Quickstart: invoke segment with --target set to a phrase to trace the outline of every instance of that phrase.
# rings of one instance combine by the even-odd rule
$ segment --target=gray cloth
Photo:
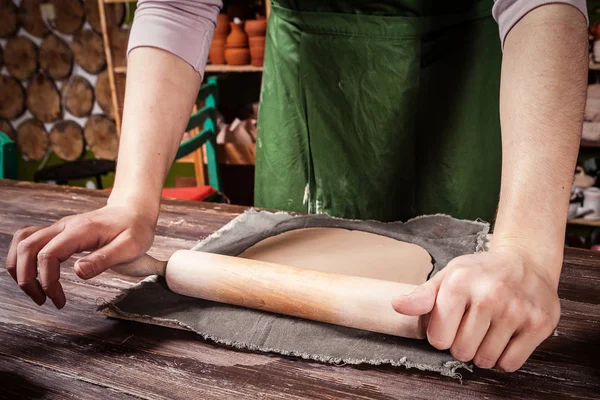
[[[109,315],[162,325],[182,327],[194,331],[206,339],[237,348],[276,353],[324,362],[352,364],[387,364],[440,372],[444,376],[459,377],[456,368],[470,368],[467,364],[456,361],[448,352],[437,351],[424,340],[407,339],[234,306],[178,295],[168,289],[163,278],[152,276],[133,287],[111,302],[100,307]],[[444,215],[422,216],[403,223],[387,223],[338,219],[322,215],[294,216],[284,213],[248,211],[193,247],[193,250],[236,256],[259,241],[286,231],[309,227],[336,227],[373,233],[420,245],[431,254],[434,266],[433,274],[445,267],[449,261],[457,256],[483,250],[489,225],[482,222],[462,221]]]

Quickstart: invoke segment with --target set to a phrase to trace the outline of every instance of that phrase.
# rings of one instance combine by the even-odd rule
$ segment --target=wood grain
[[[26,100],[27,108],[35,117],[43,122],[52,122],[60,118],[62,114],[61,96],[53,79],[44,73],[38,73],[30,80],[26,93]]]
[[[73,35],[72,49],[76,61],[84,70],[92,74],[96,74],[103,70],[106,66],[106,58],[104,52],[103,38],[90,29],[83,29]]]
[[[16,6],[12,0],[0,0],[0,37],[4,38],[12,36],[16,33],[19,27],[18,14]]]
[[[74,121],[68,120],[64,120],[55,124],[49,134],[50,146],[53,152],[61,159],[67,161],[73,161],[79,159],[83,154],[85,150],[85,145],[82,128]]]
[[[520,371],[510,374],[476,369],[473,373],[463,372],[463,383],[431,373],[387,367],[367,367],[335,366],[296,359],[234,350],[205,341],[190,332],[104,318],[94,312],[98,302],[109,299],[136,280],[108,272],[88,281],[81,281],[72,272],[73,259],[65,262],[60,273],[68,300],[66,308],[59,312],[49,304],[39,307],[27,299],[4,270],[0,270],[0,386],[8,398],[56,397],[94,399],[112,398],[173,399],[429,399],[597,399],[600,392],[600,288],[600,255],[589,251],[567,249],[559,292],[562,306],[562,317],[555,335],[542,344]],[[0,180],[0,264],[4,263],[12,232],[25,225],[50,223],[65,216],[98,208],[107,202],[105,192]],[[150,253],[158,257],[165,256],[177,249],[188,248],[198,239],[212,233],[245,209],[233,206],[164,200],[155,241]]]
[[[49,144],[49,139],[45,128],[42,122],[34,118],[25,121],[19,126],[16,133],[17,137],[17,144],[20,150],[28,159],[37,160],[41,160],[46,154]]]
[[[12,141],[16,141],[16,133],[12,125],[8,120],[0,118],[0,132],[2,132],[8,136]]]
[[[115,123],[104,115],[92,115],[86,123],[84,130],[84,136],[90,150],[95,154],[96,158],[113,160],[116,159],[118,151],[118,140]]]
[[[38,51],[36,45],[29,39],[25,37],[15,37],[7,40],[4,52],[4,62],[7,69],[11,75],[20,80],[28,80],[34,73],[37,69],[38,65]]]
[[[19,81],[15,78],[3,75],[0,75],[0,117],[8,120],[12,120],[22,115],[25,110],[25,91]]]
[[[44,70],[54,79],[61,80],[66,78],[71,74],[73,63],[73,54],[69,46],[61,39],[54,35],[48,35],[42,42],[39,49],[39,57],[40,67]]]
[[[19,20],[20,22],[27,32],[34,36],[41,38],[50,32],[43,20],[41,15],[40,8],[41,0],[22,0],[18,12]]]
[[[84,8],[81,0],[50,0],[55,9],[56,19],[55,23],[56,25],[56,29],[65,34],[72,34],[79,30],[84,21]]]
[[[84,117],[90,114],[93,108],[94,102],[94,92],[91,85],[88,80],[81,76],[72,76],[68,81],[64,83],[61,90],[61,94],[67,111],[77,117]]]

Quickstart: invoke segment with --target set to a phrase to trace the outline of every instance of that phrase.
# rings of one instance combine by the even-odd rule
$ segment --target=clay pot
[[[254,37],[249,37],[250,51],[252,61],[251,64],[255,66],[262,66],[264,62],[265,40],[265,36],[256,36]]]
[[[247,20],[245,24],[245,31],[249,37],[262,36],[264,37],[266,33],[266,26],[267,26],[265,17],[253,20]]]
[[[254,37],[249,37],[249,47],[251,48],[256,46],[263,47],[265,46],[265,42],[266,40],[265,36],[258,36]]]
[[[228,18],[227,14],[219,14],[217,17],[217,21],[214,33],[214,36],[226,36],[228,35],[230,31],[230,27]]]
[[[228,65],[246,65],[250,63],[250,53],[248,48],[225,48],[225,59]]]
[[[244,33],[243,28],[244,24],[243,22],[239,23],[232,22],[230,23],[231,29],[231,33],[227,36],[226,45],[227,48],[242,48],[248,46],[248,36]]]
[[[250,49],[251,60],[251,64],[255,66],[262,66],[264,62],[264,53],[265,49],[264,46],[251,46]]]

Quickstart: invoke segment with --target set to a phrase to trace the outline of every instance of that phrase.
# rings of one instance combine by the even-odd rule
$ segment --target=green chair
[[[2,132],[0,132],[0,179],[17,179],[17,152],[15,143],[9,138],[9,136]]]
[[[198,96],[198,100],[206,102],[204,107],[196,112],[191,116],[187,126],[186,131],[202,126],[203,130],[200,133],[181,144],[175,158],[177,160],[193,152],[203,145],[206,144],[206,149],[208,180],[209,184],[219,192],[221,187],[217,155],[217,145],[216,141],[217,129],[216,125],[217,115],[217,81],[216,77],[209,77],[206,82],[200,89]]]

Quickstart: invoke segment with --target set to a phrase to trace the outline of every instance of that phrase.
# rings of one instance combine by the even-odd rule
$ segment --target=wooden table
[[[568,249],[559,292],[562,305],[562,317],[556,334],[542,345],[520,371],[510,374],[476,369],[473,373],[463,372],[463,382],[430,373],[386,366],[336,366],[272,355],[238,351],[204,341],[193,333],[131,322],[108,319],[95,312],[98,303],[112,298],[135,281],[109,272],[88,281],[79,280],[72,271],[72,260],[63,265],[61,278],[68,300],[65,308],[59,312],[48,302],[40,308],[22,294],[3,266],[13,232],[26,225],[48,224],[64,216],[94,209],[104,205],[106,196],[103,192],[25,183],[0,181],[0,293],[0,398],[151,399],[157,398],[220,399],[394,399],[399,398],[422,399],[487,399],[503,397],[556,399],[561,398],[600,398],[600,255],[586,251]],[[244,210],[240,207],[188,202],[165,201],[151,254],[164,258],[175,250],[190,248],[196,240],[212,233]]]

